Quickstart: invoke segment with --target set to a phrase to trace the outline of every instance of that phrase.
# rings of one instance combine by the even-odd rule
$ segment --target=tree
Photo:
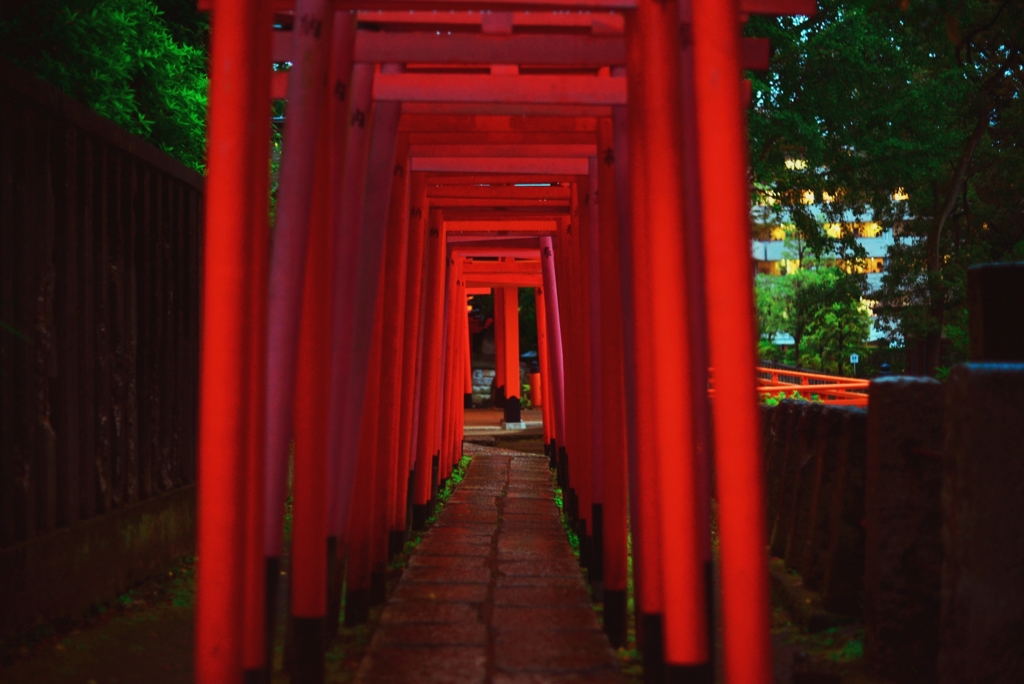
[[[140,135],[193,168],[202,170],[205,164],[205,131],[208,81],[206,38],[208,30],[205,18],[182,0],[163,0],[172,13],[173,21],[165,21],[159,5],[151,0],[40,0],[4,5],[0,19],[0,55],[43,78],[134,134]]]
[[[782,361],[826,371],[842,373],[850,353],[863,352],[870,330],[870,313],[861,300],[861,280],[837,267],[814,265],[784,276],[758,275],[755,284],[762,358]],[[779,333],[792,335],[794,342],[792,351],[783,355],[774,343],[775,336]]]
[[[877,298],[882,302],[876,310],[892,341],[922,344],[927,353],[923,371],[932,374],[940,364],[941,338],[962,339],[966,267],[975,262],[1023,255],[1020,179],[1024,164],[1024,116],[1020,99],[1024,0],[819,0],[820,12],[815,18],[752,19],[749,33],[770,37],[776,52],[770,73],[754,80],[754,110],[750,118],[752,169],[757,190],[779,216],[787,215],[816,255],[858,256],[852,244],[852,223],[866,217],[895,232],[898,240]],[[816,221],[802,194],[812,191],[825,218]],[[822,235],[824,220],[844,226],[839,240]]]

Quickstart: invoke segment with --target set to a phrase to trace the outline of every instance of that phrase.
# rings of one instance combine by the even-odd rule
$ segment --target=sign
[[[850,364],[855,365],[859,363],[859,355],[856,353],[852,353],[850,356]]]

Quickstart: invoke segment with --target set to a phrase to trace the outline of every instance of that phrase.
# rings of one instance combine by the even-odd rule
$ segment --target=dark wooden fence
[[[28,74],[0,60],[0,194],[0,550],[31,541],[195,482],[200,249],[203,193],[202,176]]]

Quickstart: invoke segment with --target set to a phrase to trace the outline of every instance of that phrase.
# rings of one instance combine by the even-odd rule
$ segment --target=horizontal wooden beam
[[[557,232],[558,221],[553,219],[543,220],[532,219],[520,220],[451,220],[445,219],[445,227],[447,231],[454,233],[462,233],[481,234],[496,233],[502,235],[513,235],[517,233],[525,233],[538,235]]]
[[[489,287],[475,287],[471,288],[467,287],[466,292],[467,296],[487,295],[491,295],[493,290]]]
[[[443,19],[434,12],[444,12],[443,20],[450,25],[481,24],[480,14],[487,11],[514,12],[515,26],[565,26],[584,26],[589,14],[606,16],[611,12],[635,9],[637,0],[362,0],[334,0],[335,9],[359,10],[359,22],[376,21],[391,23],[439,23]],[[816,0],[739,0],[740,13],[781,16],[788,15],[814,15],[816,11]],[[274,11],[280,13],[294,12],[295,0],[273,0]],[[214,0],[197,0],[198,10],[207,11],[214,10]],[[566,24],[550,23],[554,20],[544,15],[555,15],[566,14]],[[528,23],[518,16],[541,15],[533,19],[534,23]],[[574,19],[580,23],[567,23]]]
[[[519,261],[470,261],[463,264],[463,273],[468,274],[508,275],[519,274],[526,274],[537,275],[541,274],[541,265],[539,260]]]
[[[571,104],[501,103],[457,102],[404,102],[402,106],[402,114],[457,115],[478,115],[524,117],[590,117],[611,117],[612,106]]]
[[[469,173],[447,174],[429,173],[426,178],[427,184],[431,186],[457,186],[491,184],[538,183],[548,184],[555,183],[566,185],[577,181],[579,175],[509,174],[483,174]]]
[[[421,102],[455,102],[501,104],[515,103],[574,105],[626,105],[626,81],[622,78],[564,75],[541,75],[519,76],[462,74],[377,73],[374,78],[373,97],[378,101]]]
[[[411,163],[412,171],[419,171],[448,173],[452,172],[498,174],[543,174],[572,176],[587,175],[587,158],[562,158],[558,159],[542,158],[517,158],[422,157],[413,159]]]
[[[414,145],[578,145],[595,145],[596,135],[590,132],[468,132],[425,132],[409,133],[409,144]]]
[[[361,30],[355,35],[355,62],[382,63],[428,63],[442,65],[481,65],[508,64],[526,66],[558,66],[591,69],[626,64],[624,37],[603,35],[538,34],[497,35],[480,33],[418,32],[386,32]],[[742,38],[741,43],[741,64],[745,69],[767,70],[770,51],[768,39]],[[292,31],[274,31],[273,62],[291,62]]]
[[[476,220],[485,221],[513,221],[533,219],[553,219],[569,216],[569,207],[556,207],[548,208],[533,206],[531,207],[497,207],[493,208],[477,207],[451,207],[444,210],[445,220],[460,221],[472,221]]]
[[[412,158],[437,158],[441,157],[462,158],[584,158],[597,156],[597,144],[509,144],[505,145],[451,144],[414,144],[409,147]]]
[[[494,275],[486,275],[467,277],[465,279],[467,287],[497,287],[501,286],[506,287],[512,286],[525,287],[542,287],[542,276],[539,274],[535,275],[503,274],[496,274]]]
[[[456,208],[463,209],[478,208],[482,210],[489,208],[502,208],[507,207],[520,208],[524,207],[537,208],[545,208],[550,207],[561,212],[567,212],[569,208],[568,200],[528,199],[499,199],[477,198],[441,198],[429,199],[430,207],[443,208]]]
[[[485,65],[500,64],[557,66],[595,69],[606,66],[625,64],[625,43],[623,37],[585,35],[545,34],[496,35],[477,33],[376,32],[358,31],[355,44],[355,60],[359,62],[390,63],[425,62],[435,64]]]
[[[510,185],[427,186],[427,197],[432,199],[443,198],[488,199],[499,200],[568,200],[570,196],[569,188],[560,186],[525,187]]]
[[[408,132],[412,136],[468,136],[534,135],[573,136],[593,136],[597,129],[597,120],[592,116],[573,117],[569,116],[548,116],[536,115],[526,119],[519,115],[485,115],[413,113],[402,112],[399,131]],[[430,142],[433,140],[410,137],[410,142]],[[560,142],[584,142],[576,139],[561,138]],[[460,138],[460,142],[474,142],[477,138]],[[490,142],[505,142],[505,140],[495,139]],[[406,104],[403,109],[410,108],[413,104]]]

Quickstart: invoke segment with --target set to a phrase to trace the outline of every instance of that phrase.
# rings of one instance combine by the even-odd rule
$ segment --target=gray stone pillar
[[[941,650],[939,660],[940,684],[965,684],[977,682],[1009,683],[1024,682],[1024,364],[972,363],[955,367],[948,381],[946,411],[950,419],[946,445],[947,464],[943,484],[943,540],[945,553],[942,571],[941,614]]]
[[[869,668],[878,674],[900,683],[935,681],[938,646],[939,596],[942,555],[941,536],[941,500],[943,421],[943,386],[935,379],[918,377],[888,377],[872,381],[869,392],[867,471],[865,506],[866,538],[864,587],[865,655]]]
[[[1024,361],[1024,262],[1012,263],[984,264],[970,268],[968,272],[968,297],[970,313],[970,357],[972,361]]]

